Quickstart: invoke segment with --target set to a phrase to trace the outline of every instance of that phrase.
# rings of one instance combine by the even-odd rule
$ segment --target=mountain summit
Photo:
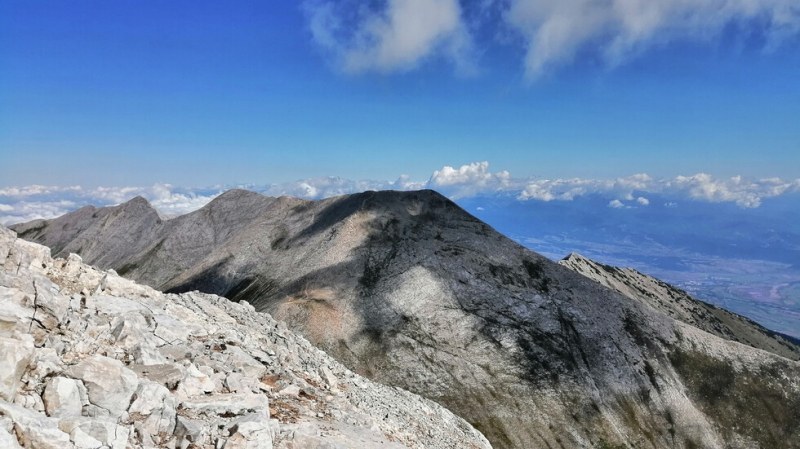
[[[85,260],[161,290],[179,292],[197,290],[247,302],[281,320],[353,370],[385,384],[402,387],[443,404],[482,431],[495,448],[726,448],[733,447],[800,448],[800,364],[771,346],[748,346],[711,331],[705,323],[692,323],[650,303],[620,293],[516,244],[436,192],[367,192],[315,201],[284,197],[272,198],[236,189],[220,196],[198,211],[165,221],[150,208],[129,203],[104,209],[85,208],[59,218],[14,226],[21,237],[50,245],[58,257],[76,251]]]

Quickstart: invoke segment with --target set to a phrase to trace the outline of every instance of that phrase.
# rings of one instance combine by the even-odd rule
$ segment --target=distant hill
[[[796,351],[784,340],[773,339],[752,323],[692,306],[686,309],[663,306],[614,290],[520,246],[434,191],[402,192],[368,192],[316,201],[267,197],[241,190],[228,191],[198,211],[165,221],[141,197],[113,208],[85,208],[58,218],[14,226],[20,236],[52,247],[57,256],[76,251],[87,261],[162,290],[177,292],[197,290],[246,301],[282,320],[350,368],[380,382],[401,387],[441,403],[483,432],[495,448],[726,448],[731,447],[800,448],[800,363],[789,359]],[[732,340],[748,340],[760,350]]]

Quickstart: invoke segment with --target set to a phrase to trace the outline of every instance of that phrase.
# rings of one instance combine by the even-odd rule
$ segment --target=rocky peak
[[[229,202],[237,202],[241,201],[246,198],[270,198],[255,192],[243,189],[229,189],[219,195],[212,200],[209,204],[217,204]]]
[[[158,214],[157,210],[153,207],[149,201],[142,196],[137,196],[119,205],[115,208],[119,213],[136,214]]]

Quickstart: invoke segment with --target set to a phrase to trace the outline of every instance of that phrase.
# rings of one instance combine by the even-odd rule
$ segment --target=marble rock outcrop
[[[164,294],[120,277],[112,270],[101,271],[84,264],[75,254],[65,259],[52,259],[48,248],[16,238],[15,233],[0,227],[0,447],[43,449],[88,448],[223,448],[228,449],[315,448],[489,448],[489,443],[477,430],[442,407],[403,390],[376,384],[351,372],[265,313],[259,313],[245,302],[234,303],[218,296],[198,293]]]

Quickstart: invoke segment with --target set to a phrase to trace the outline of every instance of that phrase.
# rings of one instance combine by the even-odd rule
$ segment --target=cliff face
[[[495,448],[653,447],[657,448],[800,447],[800,421],[795,405],[800,405],[800,367],[797,362],[720,337],[645,302],[624,295],[515,244],[435,192],[369,192],[313,202],[287,198],[269,198],[243,191],[230,191],[194,213],[166,221],[158,221],[140,235],[139,245],[121,246],[112,235],[127,234],[125,220],[99,217],[87,222],[69,215],[51,221],[15,227],[22,235],[70,251],[79,249],[88,262],[101,264],[154,287],[175,292],[198,290],[246,301],[281,320],[352,369],[382,383],[403,387],[446,406],[483,432]],[[128,204],[109,210],[107,217],[117,216]],[[97,245],[77,248],[78,242],[91,240]]]
[[[167,295],[81,263],[79,256],[52,260],[49,249],[16,238],[12,232],[0,227],[0,448],[54,448],[202,447],[247,448],[490,448],[484,437],[471,426],[437,404],[401,390],[380,385],[356,375],[275,320],[244,303],[237,304],[217,296],[199,293]]]

